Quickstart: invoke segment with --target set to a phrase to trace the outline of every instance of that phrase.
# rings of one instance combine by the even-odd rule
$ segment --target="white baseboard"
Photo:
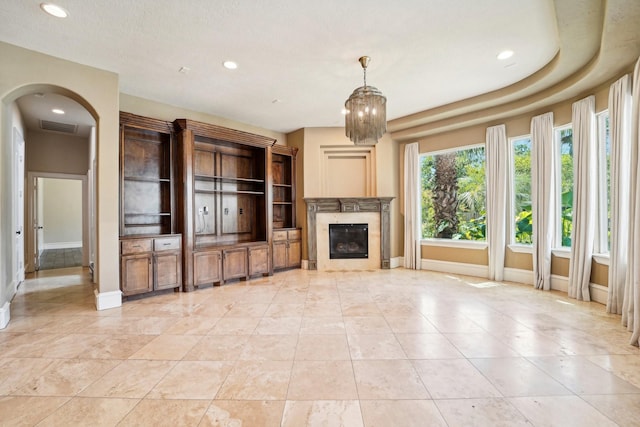
[[[483,278],[488,278],[489,270],[488,266],[484,265],[480,265],[463,263],[436,260],[422,259],[421,262],[421,270],[431,270],[445,273],[465,275]]]
[[[590,296],[592,301],[600,303],[606,305],[608,298],[608,287],[592,283],[590,283]]]
[[[392,269],[405,266],[404,265],[404,257],[394,257],[390,258],[390,268]]]
[[[551,289],[566,292],[564,293],[568,292],[568,277],[557,275],[553,275],[552,273],[551,278]]]
[[[95,304],[98,311],[114,308],[122,306],[122,291],[115,291],[99,293],[97,289],[94,290],[95,298]]]
[[[44,243],[43,246],[43,250],[57,249],[78,248],[82,248],[82,242],[80,241],[78,242],[66,242]]]
[[[306,270],[310,269],[308,267],[308,260],[303,260],[305,259],[301,260],[301,269]]]
[[[510,268],[504,268],[504,275],[503,280],[505,281],[526,284],[533,285],[533,271],[520,269]]]
[[[0,329],[2,329],[6,328],[9,323],[10,319],[10,303],[7,301],[0,309]]]

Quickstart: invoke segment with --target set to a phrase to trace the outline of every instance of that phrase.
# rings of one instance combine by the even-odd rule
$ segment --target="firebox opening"
[[[330,259],[368,258],[368,224],[329,224],[329,237]]]

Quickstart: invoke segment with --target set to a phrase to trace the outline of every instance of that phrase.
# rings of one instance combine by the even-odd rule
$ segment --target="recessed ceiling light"
[[[497,55],[497,59],[502,60],[507,59],[513,56],[514,52],[510,50],[504,50]]]
[[[55,17],[61,18],[65,18],[68,16],[68,12],[63,8],[62,7],[55,4],[49,3],[41,3],[40,6],[42,10],[51,15]]]
[[[57,108],[55,108],[51,110],[53,113],[63,115],[61,114],[65,114],[65,111],[61,109]]]
[[[223,62],[223,66],[228,69],[233,70],[237,69],[238,66],[236,62],[228,60]]]

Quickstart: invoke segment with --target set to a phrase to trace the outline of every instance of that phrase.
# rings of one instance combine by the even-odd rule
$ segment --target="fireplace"
[[[336,224],[329,224],[329,239],[330,259],[343,259],[368,258],[368,224],[345,224],[340,223]]]

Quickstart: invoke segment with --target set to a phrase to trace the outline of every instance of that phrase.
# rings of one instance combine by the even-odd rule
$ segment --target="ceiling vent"
[[[40,119],[40,128],[43,130],[51,131],[70,134],[76,134],[78,126],[77,124],[70,124],[57,122],[46,120]]]

